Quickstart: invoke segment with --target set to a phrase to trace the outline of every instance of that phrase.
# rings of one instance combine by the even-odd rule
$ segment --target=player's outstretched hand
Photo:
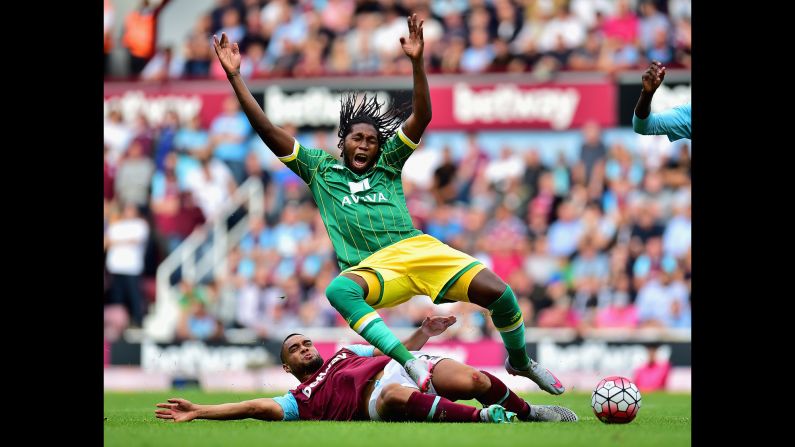
[[[420,20],[418,25],[416,14],[413,14],[407,18],[408,22],[409,36],[407,40],[405,37],[400,37],[400,42],[404,52],[408,57],[414,61],[422,61],[424,45],[423,30],[423,25],[424,21]]]
[[[222,32],[221,40],[219,41],[216,35],[213,35],[214,47],[218,58],[221,63],[223,68],[228,75],[234,75],[240,72],[241,56],[238,44],[236,42],[230,44],[229,40],[226,34]]]
[[[457,321],[455,316],[449,316],[445,317],[441,316],[431,316],[424,319],[422,323],[421,328],[424,334],[430,337],[438,335],[442,333]]]
[[[642,76],[643,90],[647,93],[654,93],[664,79],[666,68],[658,61],[653,61],[649,66]]]
[[[196,418],[197,414],[196,415],[197,406],[186,399],[176,398],[172,398],[167,400],[170,403],[159,403],[155,406],[163,410],[155,410],[155,414],[157,418],[171,420],[175,422],[187,422]]]

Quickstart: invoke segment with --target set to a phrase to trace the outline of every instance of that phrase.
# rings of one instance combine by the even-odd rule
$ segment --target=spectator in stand
[[[607,150],[606,146],[602,140],[601,129],[598,123],[594,121],[590,121],[584,125],[582,132],[583,134],[583,142],[580,148],[580,160],[577,164],[577,169],[584,171],[584,183],[588,186],[593,176],[595,170],[603,170],[607,157]]]
[[[522,220],[515,216],[504,203],[497,208],[492,222],[488,224],[485,230],[486,237],[500,244],[504,244],[514,250],[518,250],[527,233],[526,228]]]
[[[567,290],[567,286],[561,275],[553,275],[547,285],[547,292],[552,303],[552,305],[537,311],[538,319],[538,327],[547,328],[575,328],[579,323],[579,319],[575,311],[572,306],[573,299]]]
[[[590,29],[587,34],[583,45],[574,49],[571,53],[566,64],[569,69],[581,71],[594,71],[598,70],[598,64],[602,48],[602,37],[596,29]]]
[[[111,304],[124,304],[130,315],[133,327],[142,327],[144,312],[144,297],[141,290],[141,276],[144,266],[144,254],[149,235],[149,227],[146,221],[140,217],[137,206],[132,203],[126,203],[120,216],[115,212],[105,234],[105,247],[107,251],[106,262],[106,267],[111,276]]]
[[[670,34],[672,30],[670,19],[664,14],[659,11],[654,0],[641,0],[640,7],[641,17],[638,24],[639,42],[641,48],[647,51],[661,43],[664,47],[670,47],[671,43]],[[657,42],[661,35],[664,40],[661,42]],[[662,62],[670,62],[670,60]]]
[[[119,109],[111,109],[109,112],[103,128],[104,143],[109,148],[108,159],[110,165],[115,168],[127,149],[134,136],[131,126],[124,121],[122,113]]]
[[[192,340],[213,341],[217,341],[223,339],[223,327],[220,322],[208,313],[206,304],[200,301],[193,301],[187,309],[183,309],[178,323],[176,337],[180,341]]]
[[[183,76],[185,67],[185,61],[180,55],[175,55],[171,47],[166,47],[157,52],[147,63],[140,74],[140,80],[162,82],[172,79],[178,79]]]
[[[224,100],[222,113],[213,120],[209,132],[210,140],[215,146],[213,157],[223,161],[229,168],[235,181],[239,185],[245,179],[245,157],[247,153],[246,141],[252,130],[250,125],[245,115],[240,109],[239,103],[235,97],[231,96]]]
[[[611,40],[615,39],[617,45],[620,46],[627,44],[633,45],[637,43],[639,30],[639,19],[631,9],[628,0],[617,0],[615,14],[606,17],[601,26],[601,31],[607,40]]]
[[[181,186],[185,186],[184,182],[189,172],[200,167],[198,160],[198,153],[206,150],[209,144],[209,135],[207,131],[202,128],[200,115],[196,114],[187,120],[187,124],[179,129],[175,135],[173,143],[174,147],[179,153],[176,169]]]
[[[257,153],[253,151],[249,151],[248,155],[246,156],[245,163],[246,180],[250,179],[254,179],[259,182],[264,191],[270,185],[271,179],[271,174],[265,169],[263,169],[262,164]]]
[[[269,45],[270,30],[263,26],[260,6],[257,4],[247,6],[244,17],[245,27],[244,37],[240,40],[240,50],[247,54],[252,45],[256,43],[264,50]]]
[[[690,183],[691,175],[691,170],[690,147],[688,144],[682,144],[679,148],[678,154],[670,158],[663,170],[664,183],[667,187],[674,188],[684,187]]]
[[[556,256],[566,258],[575,253],[583,230],[581,221],[576,214],[576,210],[570,201],[563,201],[558,208],[558,220],[550,225],[548,234],[549,242],[549,253]]]
[[[431,217],[426,228],[426,233],[448,244],[465,230],[458,212],[452,207],[448,205],[442,205],[434,209]]]
[[[260,264],[256,269],[253,281],[245,285],[239,292],[238,297],[237,316],[236,320],[241,326],[255,331],[258,337],[266,339],[274,330],[273,324],[281,310],[275,310],[282,305],[278,302],[284,298],[284,292],[274,285],[270,278],[271,273],[269,268]]]
[[[552,255],[549,251],[548,246],[548,240],[546,235],[541,234],[532,242],[532,255],[526,257],[524,264],[524,269],[534,281],[540,284],[547,284],[556,272],[561,268],[561,264],[556,256]]]
[[[151,191],[151,208],[154,220],[155,228],[161,248],[161,253],[170,254],[179,244],[183,239],[178,231],[178,221],[181,207],[180,188],[176,173],[177,156],[172,152],[166,156],[163,168],[155,173],[152,178]]]
[[[174,141],[179,128],[180,123],[179,116],[175,110],[171,109],[165,113],[163,120],[159,124],[157,131],[157,136],[156,140],[154,158],[156,170],[163,170],[165,158],[175,149]]]
[[[655,60],[664,64],[668,64],[674,62],[675,54],[675,50],[670,43],[670,39],[668,35],[668,31],[664,28],[661,27],[654,29],[652,43],[645,51],[645,58],[649,60]]]
[[[677,63],[687,68],[691,68],[692,60],[691,54],[692,50],[692,31],[689,17],[683,17],[676,20],[676,27],[674,33],[675,56]]]
[[[564,3],[557,6],[555,14],[546,24],[538,37],[537,45],[540,52],[547,53],[557,50],[561,51],[564,50],[569,52],[573,49],[582,45],[586,39],[586,29],[583,23],[575,16],[570,13],[569,6]]]
[[[224,163],[212,157],[212,149],[208,148],[201,151],[197,151],[196,155],[200,163],[199,169],[190,170],[186,175],[185,185],[187,190],[191,192],[194,199],[207,221],[214,222],[236,189],[235,182],[229,169]]]
[[[251,216],[249,222],[249,231],[242,237],[240,244],[240,248],[243,253],[250,257],[255,257],[258,250],[270,250],[275,249],[276,245],[275,235],[272,229],[267,227],[264,219],[259,216]]]
[[[678,258],[684,257],[691,245],[691,206],[688,200],[679,200],[674,203],[674,216],[667,224],[663,238],[663,247],[665,254]]]
[[[494,46],[490,43],[488,30],[481,28],[477,28],[470,31],[469,38],[470,46],[464,50],[460,63],[460,69],[466,73],[477,73],[484,72],[492,62],[495,56]]]
[[[143,145],[137,140],[132,142],[124,158],[120,163],[115,175],[115,194],[122,202],[134,204],[138,206],[144,206],[148,204],[149,196],[150,181],[155,169],[154,162],[143,154]]]
[[[211,27],[212,21],[210,15],[201,15],[193,29],[186,38],[185,45],[184,56],[185,60],[184,75],[189,78],[194,78],[207,77],[210,72],[211,60],[211,49],[209,41],[211,34]]]
[[[524,171],[523,161],[521,157],[516,154],[510,146],[502,146],[500,153],[500,158],[489,162],[484,173],[486,179],[498,189],[504,191],[509,180],[521,177]]]
[[[228,7],[223,10],[221,17],[221,28],[213,31],[214,34],[226,33],[229,38],[237,42],[240,42],[246,34],[246,28],[241,22],[241,13],[236,7]]]
[[[607,256],[599,251],[593,238],[587,236],[582,238],[580,244],[579,253],[575,255],[571,264],[571,273],[575,286],[579,287],[580,283],[593,279],[597,280],[600,284],[607,281],[609,273],[609,260]]]
[[[132,75],[139,75],[147,63],[155,54],[157,39],[157,20],[159,15],[170,0],[161,0],[158,6],[151,6],[149,0],[142,0],[137,8],[132,11],[126,16],[124,24],[124,32],[122,38],[123,45],[128,49],[129,55],[129,70]]]
[[[208,308],[213,299],[211,295],[212,291],[207,286],[200,284],[194,285],[184,280],[180,285],[182,295],[180,299],[180,312],[179,321],[176,330],[176,338],[180,341],[190,340],[217,341],[223,339],[223,326],[215,317],[208,312]]]
[[[648,343],[646,347],[648,359],[645,363],[634,371],[633,381],[641,392],[648,392],[665,390],[672,367],[669,361],[659,358],[658,353],[660,347],[659,343]]]
[[[600,292],[598,299],[599,301],[599,308],[596,315],[595,328],[612,328],[633,329],[638,326],[638,320],[637,309],[631,301],[629,277],[624,272],[611,276],[610,284]]]
[[[463,230],[451,239],[448,244],[459,250],[469,253],[475,253],[482,250],[478,246],[478,242],[481,238],[487,219],[487,215],[485,211],[476,207],[473,207],[462,210],[463,214],[462,222]]]
[[[151,124],[149,119],[142,109],[136,115],[133,121],[132,125],[133,141],[138,142],[141,144],[144,155],[149,158],[154,158],[154,151],[155,129]]]
[[[433,177],[434,181],[432,190],[438,205],[451,204],[457,198],[456,181],[456,172],[458,168],[452,156],[452,152],[449,146],[445,146],[442,151],[442,160],[439,166],[434,170]]]
[[[665,328],[670,327],[689,327],[689,306],[688,297],[689,293],[686,285],[680,280],[675,278],[677,268],[676,262],[669,258],[665,258],[661,272],[654,272],[639,291],[636,301],[639,320],[641,327]]]
[[[452,35],[448,40],[447,47],[443,49],[440,45],[437,55],[431,57],[431,65],[434,69],[446,74],[456,74],[461,72],[462,60],[467,47],[466,44],[466,37],[458,35]]]
[[[322,11],[321,16],[321,20],[324,27],[339,35],[351,29],[351,21],[355,16],[354,12],[356,7],[356,2],[353,0],[328,0],[325,7]]]

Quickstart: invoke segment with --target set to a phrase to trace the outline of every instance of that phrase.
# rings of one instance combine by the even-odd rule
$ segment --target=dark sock
[[[508,388],[500,379],[489,373],[481,370],[482,373],[488,377],[491,383],[490,389],[485,393],[476,399],[485,407],[494,404],[499,404],[509,411],[515,412],[520,419],[525,420],[530,416],[531,411],[530,406],[525,400],[521,398]]]
[[[417,391],[410,396],[406,406],[405,415],[406,419],[412,421],[462,422],[480,422],[480,409],[466,405],[458,404],[440,396],[429,394],[423,394]]]

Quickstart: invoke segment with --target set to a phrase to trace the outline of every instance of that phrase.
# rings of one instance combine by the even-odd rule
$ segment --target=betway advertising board
[[[533,84],[517,82],[496,82],[482,84],[464,81],[430,87],[433,115],[429,129],[449,130],[510,129],[564,130],[581,127],[585,123],[592,120],[606,127],[617,125],[617,86],[607,82]],[[294,124],[303,130],[336,127],[339,122],[340,97],[348,91],[355,90],[377,95],[380,101],[411,101],[411,91],[407,89],[383,88],[360,89],[355,85],[330,87],[318,86],[296,88],[252,83],[252,93],[272,122],[278,125]],[[222,83],[209,83],[193,84],[186,82],[158,86],[130,84],[105,86],[105,113],[118,107],[129,120],[140,112],[157,122],[168,109],[174,109],[184,119],[199,113],[205,126],[221,112],[224,99],[232,94],[231,87]]]
[[[163,344],[149,342],[137,343],[116,342],[110,348],[110,365],[139,366],[148,372],[166,372],[194,378],[202,372],[243,370],[260,367],[280,365],[279,354],[282,340],[265,340],[257,343],[245,344],[190,342]],[[647,358],[647,350],[644,344],[639,342],[609,342],[590,340],[591,341],[558,343],[550,341],[528,342],[527,346],[529,355],[543,363],[556,365],[556,371],[589,371],[593,372],[630,371],[645,362]],[[504,347],[500,340],[486,339],[472,342],[452,341],[430,341],[422,349],[425,353],[449,357],[476,367],[497,367],[502,366],[506,356]],[[670,361],[673,366],[691,367],[691,348],[689,342],[667,342],[661,344],[657,353],[658,359]],[[343,344],[330,341],[316,341],[315,346],[323,358],[330,358]]]

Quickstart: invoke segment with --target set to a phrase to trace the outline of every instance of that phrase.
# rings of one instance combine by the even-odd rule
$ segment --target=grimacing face
[[[366,123],[356,123],[351,126],[351,130],[346,136],[343,142],[343,154],[345,165],[352,171],[357,174],[363,174],[373,166],[377,160],[379,152],[378,134],[374,126]]]
[[[318,370],[323,364],[323,360],[319,353],[310,339],[302,335],[298,334],[290,337],[285,341],[282,347],[282,354],[284,358],[283,369],[287,372],[299,376],[307,373],[311,374]]]

